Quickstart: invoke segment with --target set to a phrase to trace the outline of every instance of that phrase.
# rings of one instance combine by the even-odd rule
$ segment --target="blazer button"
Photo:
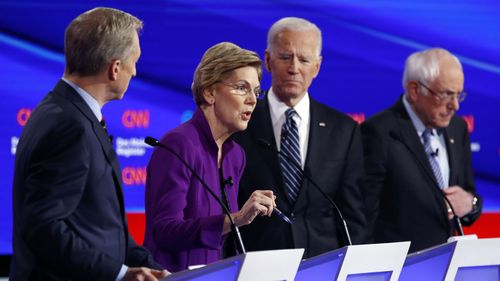
[[[296,214],[292,213],[291,212],[290,217],[291,220],[295,220],[295,215]]]

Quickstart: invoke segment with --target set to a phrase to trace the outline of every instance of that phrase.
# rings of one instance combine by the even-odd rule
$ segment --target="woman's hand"
[[[231,214],[231,216],[236,226],[240,227],[251,223],[258,215],[265,216],[271,216],[273,209],[276,205],[275,200],[276,197],[271,190],[257,190],[252,193],[250,197],[239,211],[235,213]],[[231,229],[231,224],[228,217],[226,215],[223,228],[223,234],[228,233]]]
[[[251,223],[258,215],[265,216],[271,216],[274,207],[276,206],[275,199],[276,198],[271,190],[257,190],[252,193],[250,197],[245,203],[241,209],[234,215],[233,219],[235,223],[238,227],[246,225]]]

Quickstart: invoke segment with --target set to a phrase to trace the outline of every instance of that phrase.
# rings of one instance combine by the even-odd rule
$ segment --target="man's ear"
[[[407,89],[408,99],[410,103],[411,104],[413,104],[418,100],[419,96],[419,92],[418,94],[419,88],[418,90],[419,86],[418,83],[414,81],[409,81],[407,84]]]
[[[265,67],[268,72],[271,72],[270,61],[270,54],[268,50],[266,50],[264,55],[265,61],[264,59],[265,65]]]
[[[322,56],[319,56],[314,63],[315,64],[314,67],[314,73],[313,77],[316,78],[319,73],[321,66],[322,60]]]
[[[118,75],[121,69],[121,64],[123,63],[119,60],[114,60],[109,64],[108,69],[108,77],[111,81],[115,81],[118,79]]]

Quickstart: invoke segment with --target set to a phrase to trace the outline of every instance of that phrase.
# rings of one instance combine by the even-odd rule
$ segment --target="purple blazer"
[[[225,236],[222,235],[224,216],[223,210],[217,202],[176,156],[162,148],[155,148],[147,168],[145,203],[146,217],[146,229],[144,246],[150,250],[156,261],[170,271],[174,272],[186,269],[189,265],[207,264],[221,259],[221,251]],[[220,181],[217,162],[218,148],[213,137],[208,123],[202,111],[198,108],[190,120],[167,133],[160,142],[178,152],[193,168],[215,193],[221,198]],[[237,201],[237,189],[245,164],[245,155],[241,147],[230,138],[222,145],[222,170],[224,179],[232,177],[233,185],[225,187],[231,212],[236,212],[238,208]]]

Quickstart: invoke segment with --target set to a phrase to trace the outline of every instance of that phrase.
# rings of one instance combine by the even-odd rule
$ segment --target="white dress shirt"
[[[307,92],[302,99],[293,107],[297,113],[293,118],[296,123],[298,128],[301,157],[301,162],[302,168],[304,170],[307,153],[307,148],[309,135],[310,119],[310,102],[309,95]],[[271,88],[268,92],[268,97],[271,119],[275,138],[278,150],[280,150],[281,131],[282,127],[286,120],[285,112],[289,107],[278,99]]]
[[[62,80],[72,87],[82,98],[90,108],[91,110],[94,114],[99,122],[103,119],[102,118],[101,108],[97,100],[84,90],[77,85],[63,77]]]
[[[443,134],[438,134],[436,129],[432,128],[432,133],[429,138],[430,144],[433,151],[438,151],[436,159],[440,168],[441,173],[444,182],[445,188],[449,186],[449,165],[445,139]],[[406,96],[403,96],[403,103],[420,138],[422,145],[424,141],[422,135],[426,127],[420,119],[413,110],[406,98]]]

